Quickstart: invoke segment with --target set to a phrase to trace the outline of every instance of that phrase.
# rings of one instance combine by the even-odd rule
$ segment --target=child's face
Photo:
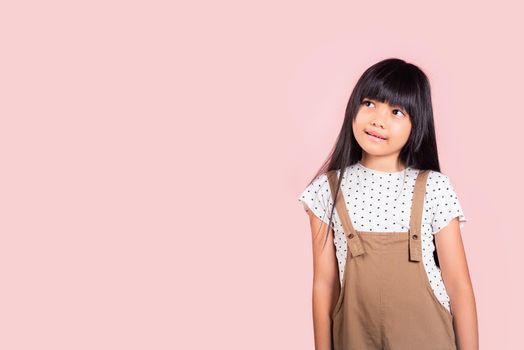
[[[399,153],[402,148],[408,140],[411,130],[411,123],[409,114],[402,107],[394,106],[372,99],[364,98],[353,122],[353,132],[357,141],[364,151],[371,155],[384,156]],[[368,135],[367,132],[374,132],[385,138],[385,140]]]

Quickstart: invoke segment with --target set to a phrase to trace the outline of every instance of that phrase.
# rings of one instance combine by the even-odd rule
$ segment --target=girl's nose
[[[372,125],[375,125],[373,126],[378,127],[383,128],[384,126],[383,122],[380,120],[374,120],[373,122],[372,120]]]

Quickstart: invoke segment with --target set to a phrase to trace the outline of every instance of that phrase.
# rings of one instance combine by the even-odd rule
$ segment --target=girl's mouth
[[[366,131],[365,132],[372,140],[377,141],[385,141],[386,139],[376,136],[371,134]]]

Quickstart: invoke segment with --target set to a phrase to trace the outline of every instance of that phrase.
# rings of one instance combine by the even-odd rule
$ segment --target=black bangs
[[[360,103],[365,98],[369,98],[398,107],[405,109],[413,119],[415,114],[417,103],[421,101],[421,91],[420,87],[424,84],[423,79],[417,72],[418,68],[410,65],[400,60],[391,59],[382,61],[382,65],[378,65],[370,68],[363,74],[354,92],[357,99]]]

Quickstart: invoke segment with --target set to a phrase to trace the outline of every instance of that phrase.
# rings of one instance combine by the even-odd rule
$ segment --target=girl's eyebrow
[[[389,104],[390,103],[382,102],[372,98],[364,97],[363,100],[369,100],[377,102],[380,102],[385,104]],[[394,105],[390,104],[391,107],[398,108],[404,110],[406,110],[400,105]]]
[[[394,108],[400,109],[404,111],[406,109],[402,107],[403,106],[397,105],[392,105],[393,109]]]
[[[390,105],[391,107],[399,109],[405,112],[407,112],[407,110],[403,107],[399,105]],[[372,98],[364,97],[363,96],[362,100],[368,100],[376,102],[381,102],[377,100]],[[382,102],[381,103],[389,104],[390,103]]]
[[[408,114],[407,110],[403,107],[400,105],[392,105],[390,104],[391,107],[394,108],[401,110],[403,113]],[[375,102],[381,102],[371,98],[364,98],[365,101],[367,99]],[[390,103],[382,102],[385,104],[389,104]]]
[[[403,106],[399,105],[391,105],[391,107],[399,109],[402,111],[406,112],[407,114],[407,111]]]

